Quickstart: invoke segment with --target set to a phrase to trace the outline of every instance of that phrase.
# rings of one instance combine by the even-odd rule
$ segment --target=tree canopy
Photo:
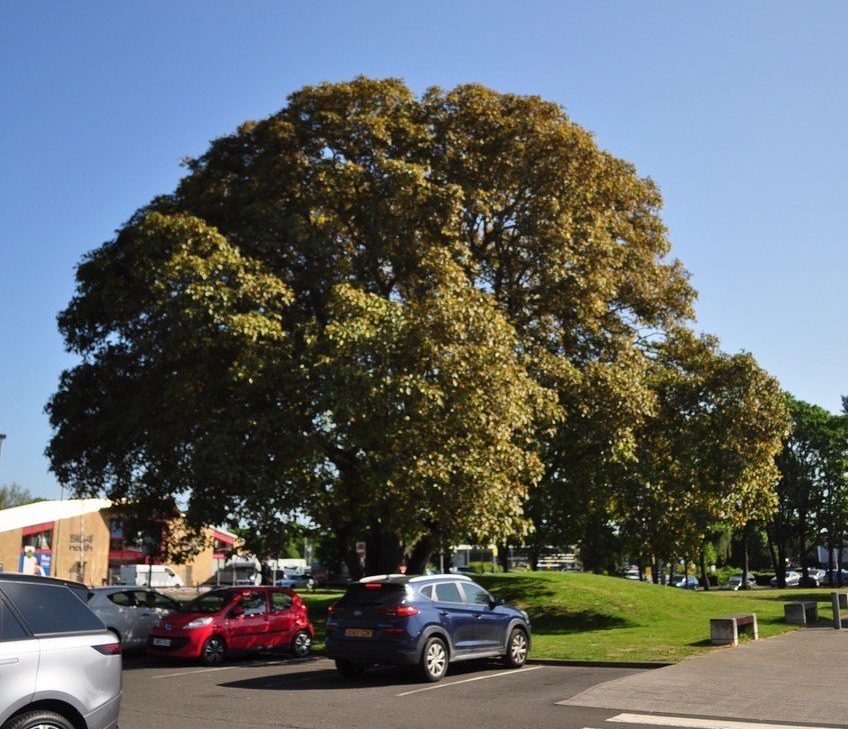
[[[711,513],[749,495],[768,505],[770,444],[782,414],[769,404],[771,388],[751,357],[721,357],[713,343],[682,338],[695,296],[686,271],[670,254],[658,188],[628,163],[606,152],[555,103],[471,85],[414,95],[400,80],[358,79],[303,88],[278,112],[213,142],[204,156],[190,160],[178,188],[137,211],[111,241],[87,254],[77,269],[77,290],[58,322],[68,348],[81,361],[64,373],[48,408],[55,434],[47,451],[56,475],[82,493],[100,492],[141,505],[184,500],[189,523],[263,521],[302,516],[331,531],[352,573],[358,571],[354,542],[367,539],[369,570],[393,571],[404,549],[419,570],[433,549],[463,538],[493,541],[528,532],[563,534],[592,509],[606,515],[616,502],[613,481],[639,459],[639,444],[664,408],[679,409],[662,423],[673,428],[703,414],[732,428],[732,444],[697,433],[722,473],[706,472],[691,450],[673,453],[688,469],[677,478],[720,479],[707,497]],[[679,340],[710,363],[703,376],[718,384],[714,402],[678,402],[663,377],[689,377],[672,350]],[[754,436],[751,416],[736,420],[739,410],[768,419]],[[557,508],[573,517],[563,526]]]

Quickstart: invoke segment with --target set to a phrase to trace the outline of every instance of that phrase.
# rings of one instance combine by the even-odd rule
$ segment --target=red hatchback
[[[315,630],[309,620],[306,607],[298,595],[289,589],[268,587],[233,587],[210,591],[181,606],[178,612],[171,613],[162,618],[159,625],[149,633],[147,651],[149,655],[189,659],[200,659],[205,665],[220,665],[227,654],[272,649],[286,649],[296,657],[308,656]]]

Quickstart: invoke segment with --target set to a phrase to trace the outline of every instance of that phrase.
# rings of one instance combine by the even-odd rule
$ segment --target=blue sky
[[[675,254],[683,260],[699,293],[698,328],[719,335],[726,351],[748,350],[795,395],[834,410],[848,390],[845,331],[848,210],[848,43],[848,3],[512,2],[257,2],[8,2],[0,3],[0,431],[9,435],[0,455],[0,483],[18,482],[40,496],[59,495],[42,453],[51,433],[42,409],[62,369],[72,364],[56,331],[55,316],[72,295],[74,265],[153,195],[172,190],[180,175],[179,158],[203,152],[209,139],[226,134],[244,119],[264,117],[283,106],[288,93],[305,84],[360,75],[403,77],[415,91],[473,81],[504,91],[538,94],[563,104],[573,119],[595,133],[599,145],[631,161],[661,186]]]

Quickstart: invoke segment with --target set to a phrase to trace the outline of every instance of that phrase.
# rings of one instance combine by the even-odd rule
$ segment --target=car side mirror
[[[236,605],[238,606],[233,607],[229,614],[229,618],[239,618],[243,616],[246,610],[240,605]]]
[[[501,606],[505,604],[504,598],[490,598],[489,605],[492,609],[498,606]]]

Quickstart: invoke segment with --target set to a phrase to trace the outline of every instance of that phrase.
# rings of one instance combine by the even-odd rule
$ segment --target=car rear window
[[[407,593],[405,584],[372,582],[373,583],[355,583],[349,586],[339,604],[343,606],[361,605],[376,606],[395,604],[406,597]]]
[[[64,586],[19,582],[7,582],[2,584],[2,590],[21,614],[34,635],[45,635],[63,633],[100,631],[105,629],[102,623],[72,591]]]

